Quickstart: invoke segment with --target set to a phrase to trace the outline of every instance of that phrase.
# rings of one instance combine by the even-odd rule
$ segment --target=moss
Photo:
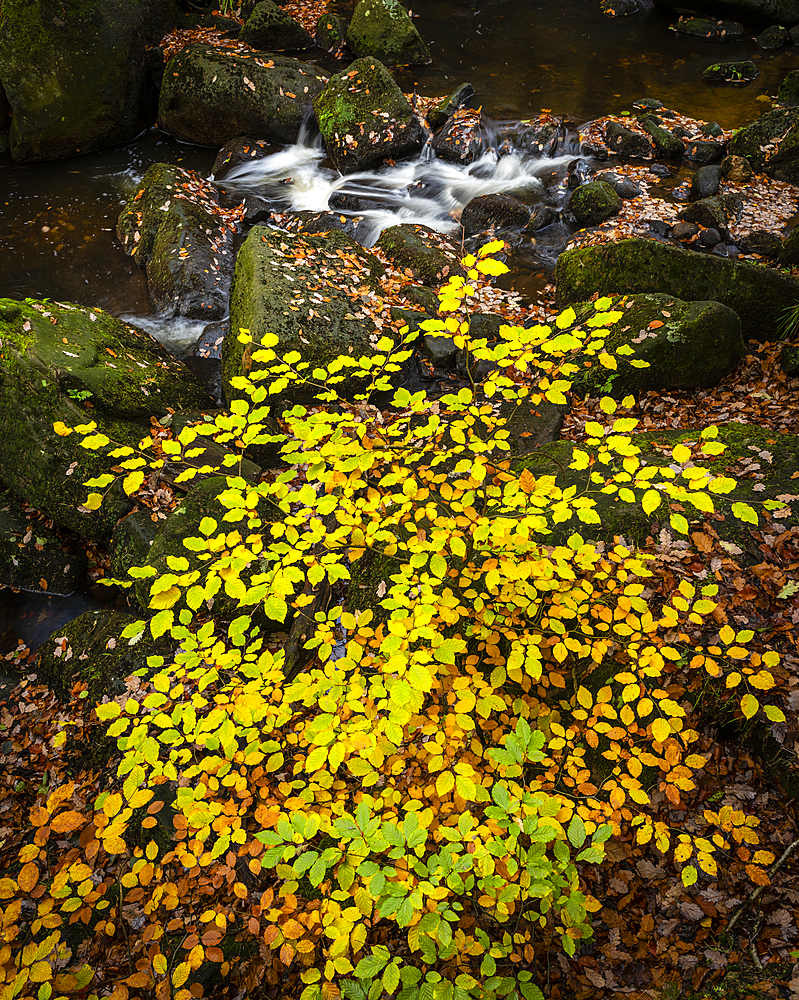
[[[622,204],[621,199],[611,185],[603,181],[593,181],[576,189],[570,199],[569,206],[572,212],[579,222],[588,225],[596,225],[604,221],[611,216],[618,213]]]
[[[753,123],[737,132],[730,142],[728,153],[745,157],[756,172],[764,171],[776,178],[794,183],[799,183],[799,107],[770,111]]]
[[[449,276],[463,273],[460,263],[460,255],[456,246],[448,243],[441,235],[423,225],[405,224],[390,227],[383,231],[376,245],[394,263],[402,270],[409,271],[415,279],[429,286],[437,286],[446,281]]]
[[[429,51],[404,7],[396,0],[360,0],[353,13],[347,36],[347,43],[357,57],[374,56],[391,65],[427,64],[432,61]]]
[[[239,39],[256,49],[268,51],[300,50],[314,47],[313,38],[303,27],[271,0],[261,0],[255,7],[240,32]]]

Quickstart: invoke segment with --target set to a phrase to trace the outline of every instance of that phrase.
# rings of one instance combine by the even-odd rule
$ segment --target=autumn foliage
[[[213,423],[184,429],[157,449],[146,437],[139,451],[118,447],[89,424],[57,431],[82,434],[84,446],[105,451],[117,470],[90,482],[86,508],[96,507],[117,478],[132,495],[163,462],[185,462],[184,481],[215,470],[196,466],[205,437],[230,447],[220,519],[206,517],[164,574],[133,569],[132,578],[150,579],[150,617],[126,629],[121,639],[132,642],[145,630],[180,642],[173,659],[151,658],[148,672],[126,696],[97,706],[96,714],[119,749],[106,789],[90,802],[68,781],[41,793],[16,837],[18,865],[0,884],[4,907],[0,998],[80,995],[188,1000],[276,982],[304,1000],[541,998],[535,953],[554,941],[570,957],[591,934],[591,915],[599,906],[582,878],[590,865],[602,865],[607,838],[624,832],[674,855],[686,886],[716,871],[718,853],[736,843],[757,844],[757,820],[729,809],[706,811],[702,835],[669,828],[648,810],[653,789],[676,802],[694,787],[704,763],[688,706],[668,681],[675,662],[737,692],[743,717],[783,718],[768,700],[779,656],[752,647],[753,633],[722,628],[716,641],[698,645],[694,635],[714,611],[716,586],[681,583],[666,602],[650,596],[651,559],[620,545],[584,541],[580,528],[598,523],[596,497],[642,507],[682,533],[736,483],[712,470],[722,446],[711,427],[692,446],[676,445],[670,466],[645,465],[631,435],[636,424],[613,399],[602,401],[607,423],[592,423],[571,467],[591,473],[582,493],[514,461],[509,433],[495,403],[564,401],[577,352],[612,371],[618,362],[604,347],[604,331],[622,315],[604,298],[581,328],[569,309],[551,327],[504,327],[496,344],[470,337],[467,305],[475,284],[503,271],[496,242],[464,260],[468,280],[453,278],[441,292],[441,319],[425,324],[487,367],[488,375],[431,405],[423,394],[397,390],[390,410],[372,402],[411,353],[404,334],[382,337],[371,356],[311,370],[298,355],[277,356],[275,338],[265,336],[236,387],[245,397]],[[270,402],[298,382],[316,386],[319,404],[282,413],[284,470],[256,485],[239,476],[238,457],[247,446],[276,442],[264,423]],[[87,937],[125,944],[128,966],[112,984],[96,981],[76,942]],[[370,607],[350,608],[346,585],[362,559],[380,581]],[[301,658],[291,660],[264,620],[305,625]],[[339,400],[335,386],[344,370],[361,372],[364,390],[356,400]],[[227,620],[208,615],[209,602],[223,593],[237,608]],[[762,850],[752,856],[751,878],[762,883],[772,856]],[[757,522],[755,509],[741,502],[733,510],[743,521]],[[280,519],[263,517],[264,501],[279,507]],[[139,918],[134,932],[122,915],[133,906]],[[68,737],[67,728],[51,735],[54,749]]]

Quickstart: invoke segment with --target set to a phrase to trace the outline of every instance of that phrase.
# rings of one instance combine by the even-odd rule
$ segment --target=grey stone
[[[595,225],[599,224],[620,211],[621,205],[621,199],[614,189],[604,181],[592,181],[575,190],[570,199],[569,208],[579,222],[585,225]]]

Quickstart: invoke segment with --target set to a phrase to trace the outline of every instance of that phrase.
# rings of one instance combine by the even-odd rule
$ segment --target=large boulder
[[[426,226],[415,224],[404,224],[390,227],[383,231],[375,246],[398,267],[425,285],[436,287],[446,281],[451,275],[463,273],[460,263],[460,255],[458,247],[445,237]]]
[[[243,135],[284,143],[295,142],[314,96],[324,85],[326,78],[318,67],[284,56],[271,56],[256,51],[232,52],[201,44],[192,44],[182,49],[166,64],[157,117],[161,128],[180,140],[219,148],[232,139]]]
[[[429,51],[405,8],[396,0],[360,0],[354,11],[346,38],[348,46],[357,57],[373,56],[390,65],[427,64],[432,61]]]
[[[385,66],[375,58],[366,57],[355,60],[346,70],[331,77],[326,87],[313,98],[313,105],[325,146],[337,169],[344,174],[377,166],[386,158],[396,159],[419,149],[424,141],[424,129],[403,93]]]
[[[60,421],[69,427],[94,421],[98,430],[117,442],[134,448],[149,432],[149,415],[173,408],[197,408],[214,405],[190,371],[148,335],[100,310],[49,301],[0,299],[0,341],[4,345],[0,363],[0,466],[5,484],[16,494],[63,526],[85,536],[107,543],[116,520],[130,510],[130,498],[111,486],[100,509],[93,512],[81,506],[89,491],[83,481],[108,472],[114,461],[107,456],[107,447],[96,451],[80,447],[81,434],[56,434],[53,424]]]
[[[461,223],[467,236],[494,229],[523,228],[529,223],[532,213],[531,207],[519,199],[507,194],[488,194],[473,198],[465,205],[461,215]]]
[[[4,0],[0,25],[0,79],[13,112],[10,139],[12,156],[20,163],[52,159],[128,141],[152,122],[153,100],[144,49],[157,41],[177,16],[174,2],[158,0]]]
[[[251,355],[267,332],[280,338],[275,350],[279,357],[294,351],[312,368],[349,355],[355,360],[360,356],[373,354],[379,332],[367,309],[377,290],[376,277],[383,269],[375,257],[342,232],[335,230],[318,235],[291,234],[257,226],[252,229],[238,254],[230,300],[231,333],[225,338],[222,351],[224,388],[227,399],[237,396],[230,380],[252,368]],[[280,395],[275,404],[308,403],[317,391],[313,387],[289,384]],[[344,369],[336,390],[347,396],[361,391],[365,381],[355,373],[358,369]],[[255,342],[245,347],[238,339],[240,329],[248,330]]]
[[[689,6],[691,10],[721,18],[726,18],[738,21],[768,24],[794,25],[799,23],[799,0],[692,0],[687,6],[684,0],[656,0],[656,5],[666,10],[682,13]]]
[[[559,307],[586,301],[594,294],[661,292],[689,301],[709,300],[723,303],[739,314],[743,337],[765,341],[778,339],[780,318],[785,303],[799,299],[799,281],[778,271],[749,263],[694,252],[649,239],[635,238],[608,244],[571,249],[558,258],[555,278]]]
[[[776,179],[799,184],[799,107],[770,111],[753,123],[739,130],[733,137],[729,146],[729,154],[746,157],[755,172],[765,172]]]
[[[231,230],[214,210],[218,207],[216,190],[192,171],[168,164],[156,163],[148,169],[137,191],[120,214],[117,224],[117,234],[125,250],[140,265],[146,265],[148,289],[153,306],[158,313],[213,320],[220,319],[227,313],[227,301],[233,258]]]
[[[618,297],[612,308],[623,312],[623,318],[608,329],[604,349],[615,357],[617,369],[610,370],[596,364],[594,357],[579,354],[571,360],[582,368],[573,378],[573,390],[579,393],[594,396],[606,394],[619,398],[639,391],[709,388],[734,369],[745,353],[739,317],[732,309],[718,302],[708,301],[686,302],[666,294],[639,294]],[[589,302],[576,305],[577,323],[582,323],[595,314],[594,305]],[[633,353],[615,354],[621,346],[629,347]],[[638,367],[636,362],[646,362],[649,367]]]
[[[314,40],[309,32],[271,0],[261,0],[255,7],[240,32],[239,39],[253,48],[268,51],[303,50],[315,47]]]

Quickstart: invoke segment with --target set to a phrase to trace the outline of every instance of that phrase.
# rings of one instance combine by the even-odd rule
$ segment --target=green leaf
[[[753,507],[746,503],[742,502],[736,502],[732,504],[732,512],[735,517],[742,521],[756,525],[758,524],[758,516]]]
[[[567,835],[570,842],[574,847],[579,848],[585,843],[586,837],[586,830],[583,820],[575,813],[572,817],[567,830]]]
[[[382,980],[383,987],[389,994],[393,994],[396,990],[400,982],[400,972],[397,964],[393,963],[386,967]]]

